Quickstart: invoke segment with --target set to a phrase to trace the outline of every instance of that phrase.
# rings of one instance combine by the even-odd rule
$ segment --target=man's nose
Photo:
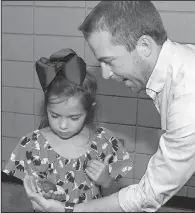
[[[102,73],[102,77],[105,79],[109,79],[113,74],[113,72],[112,72],[110,67],[104,63],[103,62],[99,65],[101,65]]]

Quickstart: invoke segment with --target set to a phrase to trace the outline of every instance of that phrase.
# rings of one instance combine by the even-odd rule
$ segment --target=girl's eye
[[[58,118],[60,116],[56,115],[52,115],[51,113],[51,117],[54,118]]]

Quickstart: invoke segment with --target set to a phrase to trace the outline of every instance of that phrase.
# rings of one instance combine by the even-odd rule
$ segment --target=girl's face
[[[85,119],[87,115],[87,113],[83,107],[83,105],[79,97],[71,97],[69,98],[63,102],[59,103],[50,103],[47,105],[47,109],[48,119],[50,126],[54,133],[63,139],[66,139],[70,138],[75,135],[81,130],[84,125]]]

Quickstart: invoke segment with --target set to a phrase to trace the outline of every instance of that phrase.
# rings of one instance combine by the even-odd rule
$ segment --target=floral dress
[[[132,163],[128,151],[127,153],[119,140],[112,136],[112,132],[102,127],[96,128],[96,130],[90,143],[90,147],[86,153],[78,158],[72,159],[64,158],[54,151],[48,142],[39,130],[34,131],[22,138],[13,152],[10,159],[5,167],[4,172],[10,175],[13,175],[23,180],[26,170],[30,174],[37,178],[48,179],[57,185],[60,185],[65,191],[66,196],[65,200],[69,202],[80,203],[101,197],[100,187],[91,180],[90,180],[85,171],[88,161],[94,159],[103,161],[108,154],[113,154],[109,161],[109,172],[112,178],[116,180],[126,176],[132,168]]]

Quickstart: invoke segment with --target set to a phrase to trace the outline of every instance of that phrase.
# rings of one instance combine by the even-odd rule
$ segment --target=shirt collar
[[[161,92],[164,86],[166,80],[168,68],[170,65],[170,61],[172,57],[173,51],[173,44],[168,38],[164,43],[161,49],[157,62],[153,71],[147,83],[146,88],[146,93],[154,100],[156,96],[157,93]]]

